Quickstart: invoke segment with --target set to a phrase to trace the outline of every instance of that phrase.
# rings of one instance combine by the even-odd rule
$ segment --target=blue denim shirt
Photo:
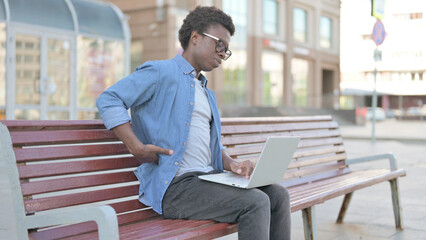
[[[173,59],[160,61],[149,61],[138,67],[136,71],[118,82],[103,92],[97,100],[97,106],[106,127],[110,129],[130,121],[132,122],[132,127],[136,135],[143,144],[152,144],[164,148],[174,150],[174,154],[170,156],[160,154],[158,164],[152,163],[146,163],[139,166],[134,172],[140,182],[139,195],[140,201],[153,207],[156,212],[162,214],[162,199],[169,185],[175,176],[185,153],[194,105],[195,85],[195,70],[180,54]],[[220,142],[221,132],[221,127],[216,98],[212,90],[206,88],[207,79],[201,74],[200,79],[207,94],[212,113],[212,120],[210,124],[210,147],[212,154],[212,165],[215,170],[223,171],[223,167],[221,151],[223,147]],[[131,119],[127,111],[130,107],[131,111]]]

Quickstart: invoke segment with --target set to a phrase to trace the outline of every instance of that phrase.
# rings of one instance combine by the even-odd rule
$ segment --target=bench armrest
[[[396,170],[397,168],[396,158],[394,154],[392,153],[386,153],[388,154],[383,154],[370,156],[357,158],[350,159],[346,159],[346,164],[349,165],[358,163],[362,163],[371,161],[382,160],[388,160],[390,165],[390,169],[392,170]]]
[[[89,207],[79,208],[61,211],[58,211],[46,213],[41,213],[31,216],[26,216],[26,228],[28,229],[51,226],[61,224],[73,224],[85,222],[90,221],[95,221],[98,226],[99,240],[119,240],[118,225],[117,216],[115,210],[110,206],[104,205],[106,206]]]

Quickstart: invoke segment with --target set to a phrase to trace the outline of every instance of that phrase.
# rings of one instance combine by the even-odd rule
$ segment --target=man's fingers
[[[174,151],[170,149],[165,149],[157,146],[151,145],[152,147],[152,151],[157,154],[173,155]]]
[[[244,162],[243,162],[242,166],[243,165],[244,172],[243,170],[244,174],[242,175],[245,175],[247,179],[248,178],[249,178],[253,170],[253,168],[251,163],[252,162],[248,160]]]

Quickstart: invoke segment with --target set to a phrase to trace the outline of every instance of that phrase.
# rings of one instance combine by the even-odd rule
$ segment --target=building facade
[[[339,58],[340,14],[340,0],[257,0],[253,1],[245,0],[147,0],[143,1],[123,0],[109,0],[122,10],[129,18],[129,24],[132,35],[131,54],[132,70],[147,60],[164,59],[172,58],[181,51],[177,35],[183,20],[190,10],[198,5],[215,6],[222,9],[233,18],[237,33],[231,38],[230,48],[233,54],[220,68],[206,74],[209,79],[209,87],[213,89],[217,96],[219,107],[225,115],[238,114],[241,109],[258,108],[324,108],[337,109],[339,102],[340,62]]]
[[[399,116],[409,114],[411,110],[421,109],[426,102],[426,50],[425,46],[426,38],[426,2],[413,0],[400,0],[386,1],[383,22],[386,33],[385,41],[376,48],[381,52],[381,59],[376,62],[373,57],[376,46],[371,37],[376,20],[370,16],[371,4],[369,0],[355,1],[343,0],[342,5],[342,41],[341,62],[342,82],[341,87],[343,96],[341,106],[347,108],[370,107],[372,102],[371,97],[374,87],[374,69],[377,68],[376,83],[376,90],[378,94],[378,106],[390,112],[395,109]]]
[[[0,119],[24,119],[28,120],[49,119],[53,120],[74,119],[93,119],[99,117],[95,102],[100,93],[106,88],[127,74],[130,63],[129,57],[130,37],[126,18],[120,10],[112,4],[93,0],[0,0]]]

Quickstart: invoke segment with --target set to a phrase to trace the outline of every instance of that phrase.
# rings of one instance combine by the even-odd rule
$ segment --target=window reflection
[[[39,120],[40,118],[40,111],[35,109],[16,109],[15,112],[15,119],[22,120]]]
[[[15,102],[19,105],[40,105],[40,71],[41,67],[40,62],[40,44],[41,40],[40,37],[27,35],[16,34],[16,44],[15,51],[17,61],[16,62],[16,81],[15,86],[16,98]]]
[[[291,67],[293,82],[292,81],[293,87],[293,102],[294,106],[301,107],[307,107],[308,87],[309,67],[309,63],[307,60],[299,59],[292,59]]]
[[[323,48],[331,48],[332,40],[332,23],[330,18],[322,16],[320,19],[320,46]]]
[[[264,33],[273,35],[277,35],[278,33],[278,2],[275,0],[264,0],[263,3],[263,29]]]
[[[246,46],[247,46],[247,0],[223,0],[223,10],[232,17],[236,30],[234,35],[230,44],[230,48],[232,52],[232,56],[228,60],[223,62],[224,75],[223,94],[223,101],[224,105],[245,105],[246,97],[246,76],[247,54]]]
[[[264,51],[262,54],[263,83],[263,105],[270,106],[277,106],[282,104],[283,92],[283,55],[280,53],[269,51]]]
[[[78,100],[77,104],[79,111],[78,115],[79,119],[93,119],[93,117],[98,117],[94,112],[97,112],[96,105],[96,99],[105,89],[124,77],[124,44],[121,42],[113,41],[109,41],[101,39],[94,39],[80,36],[78,49],[79,53],[78,66]]]
[[[62,106],[64,107],[69,106],[69,93],[70,51],[70,45],[69,41],[65,40],[53,39],[49,39],[48,42],[48,66],[47,64],[48,78],[46,84],[47,91],[48,95],[48,105],[55,106]]]
[[[307,14],[306,10],[299,8],[294,8],[293,13],[293,18],[294,40],[305,43],[307,42]]]

